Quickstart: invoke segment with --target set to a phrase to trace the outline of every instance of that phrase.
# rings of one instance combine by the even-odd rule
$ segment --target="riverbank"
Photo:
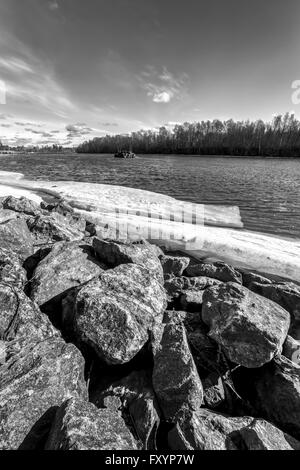
[[[17,197],[24,196],[38,202],[51,198],[62,198],[70,204],[76,212],[95,224],[99,233],[115,238],[117,232],[119,239],[142,237],[171,249],[182,250],[201,259],[206,256],[211,256],[231,263],[235,265],[300,281],[300,240],[269,236],[261,233],[242,230],[243,224],[238,207],[219,206],[188,203],[164,195],[142,190],[112,185],[83,183],[71,181],[32,181],[24,179],[22,174],[0,172],[0,195],[5,196],[11,194]]]
[[[78,214],[63,198],[49,203],[9,196],[0,199],[0,400],[1,406],[0,449],[63,450],[243,450],[300,450],[300,289],[293,282],[282,282],[219,262],[200,262],[187,256],[174,256],[142,239],[133,242],[105,239],[94,223]]]

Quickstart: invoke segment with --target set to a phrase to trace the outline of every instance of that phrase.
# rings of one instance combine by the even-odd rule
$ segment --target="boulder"
[[[7,196],[2,203],[3,208],[6,209],[14,211],[18,213],[21,213],[25,215],[37,216],[41,213],[41,209],[40,205],[36,202],[28,199],[24,197],[17,198],[13,196]]]
[[[56,211],[47,215],[42,214],[32,218],[30,218],[26,221],[31,232],[39,244],[46,244],[50,242],[65,241],[76,241],[83,240],[86,224],[84,219],[79,216],[75,216],[71,214],[67,216],[64,216]]]
[[[78,242],[58,242],[53,247],[50,253],[39,263],[34,272],[31,284],[31,298],[41,306],[51,303],[57,303],[67,294],[70,289],[82,285],[103,272],[103,265],[96,260],[93,249],[91,246]]]
[[[204,276],[216,279],[223,282],[234,282],[242,284],[242,276],[240,272],[236,269],[231,266],[221,262],[215,262],[212,264],[206,263],[202,263],[194,265],[189,265],[185,271],[185,275],[189,277]]]
[[[103,373],[99,379],[99,385],[90,389],[90,401],[98,407],[103,407],[104,399],[108,396],[118,397],[121,401],[122,405],[122,416],[128,416],[128,423],[133,424],[133,432],[138,440],[142,445],[144,450],[156,449],[156,436],[160,421],[160,412],[152,385],[151,376],[153,372],[146,370],[134,371],[127,376],[115,381],[111,382],[103,389]]]
[[[186,257],[179,257],[163,255],[161,256],[160,257],[160,261],[162,265],[163,269],[164,275],[166,275],[170,274],[176,276],[182,276],[183,272],[188,266],[190,262],[190,259]]]
[[[72,316],[75,333],[80,341],[89,345],[95,350],[101,360],[109,364],[122,364],[128,362],[141,350],[148,340],[150,331],[156,324],[161,322],[166,305],[166,297],[163,287],[152,274],[146,269],[134,264],[126,264],[104,272],[96,279],[89,282],[75,293],[73,309],[67,316]]]
[[[9,250],[18,255],[22,262],[27,258],[33,254],[33,239],[29,231],[25,220],[21,219],[12,219],[7,221],[0,224],[0,236],[1,248]]]
[[[177,299],[188,290],[203,290],[209,287],[216,285],[220,285],[221,283],[220,281],[210,278],[202,276],[198,277],[192,277],[190,278],[182,276],[183,277],[172,277],[169,279],[165,280],[164,286],[168,297],[169,301],[173,301]]]
[[[269,299],[275,302],[288,311],[291,315],[291,319],[292,321],[290,334],[296,339],[300,339],[300,287],[292,282],[265,284],[254,282],[249,286],[252,291]]]
[[[4,284],[0,283],[0,340],[9,342],[13,341],[16,347],[16,343],[33,342],[41,341],[52,336],[59,336],[58,332],[51,324],[47,316],[42,313],[36,304],[31,301],[24,293],[23,291],[9,284]]]
[[[253,386],[252,397],[253,403],[262,416],[275,424],[298,439],[300,439],[300,366],[291,361],[283,356],[279,356],[262,368],[256,371],[255,377],[252,377],[250,386]]]
[[[108,399],[106,402],[107,407],[103,409],[97,409],[95,405],[78,398],[71,398],[64,403],[57,411],[45,448],[47,450],[126,450],[136,450],[137,446],[135,441],[128,428],[127,428],[119,410],[120,403],[118,399]]]
[[[204,393],[204,402],[207,407],[231,414],[235,413],[242,414],[252,413],[252,408],[249,402],[244,400],[237,392],[236,387],[233,381],[231,371],[235,366],[228,360],[218,344],[207,335],[208,329],[202,322],[198,313],[185,312],[184,324],[186,328],[188,341],[193,357],[203,385]]]
[[[283,345],[283,356],[284,356],[296,364],[300,365],[300,341],[295,340],[295,339],[288,335]]]
[[[2,224],[11,220],[15,220],[15,219],[19,218],[19,216],[16,212],[9,210],[3,209],[1,206],[0,208],[0,224]]]
[[[72,397],[87,399],[87,391],[84,379],[84,360],[77,348],[71,344],[67,344],[60,339],[52,338],[27,347],[18,355],[12,358],[0,367],[0,450],[14,450],[18,449],[31,450],[42,448],[51,426],[57,408],[61,406],[64,401]]]
[[[182,450],[300,450],[300,443],[268,422],[262,419],[257,419],[250,417],[228,417],[202,408],[180,418],[174,427],[169,433],[168,437],[170,448],[177,451]]]
[[[65,201],[62,199],[58,200],[48,204],[44,202],[41,203],[41,205],[42,209],[49,212],[53,212],[58,213],[64,216],[67,216],[74,213],[74,209]]]
[[[257,282],[261,284],[272,284],[272,280],[269,279],[263,276],[256,273],[248,272],[242,272],[242,275],[243,285],[251,290],[251,287],[252,283],[256,283]]]
[[[95,237],[92,244],[99,259],[107,265],[113,268],[123,264],[133,263],[141,266],[147,269],[154,276],[163,283],[163,269],[157,254],[157,252],[153,245],[144,240],[130,243],[124,243],[119,241],[107,240],[103,240]]]
[[[164,256],[164,252],[161,247],[155,244],[152,244],[153,249],[158,257],[161,258],[159,257]]]
[[[203,400],[203,391],[202,384],[195,365],[188,343],[184,324],[176,319],[163,325],[157,326],[154,332],[153,345],[154,364],[153,373],[153,387],[164,416],[165,420],[171,422],[176,422],[177,416],[180,412],[184,412],[188,410],[196,410],[201,407]]]
[[[181,295],[180,300],[180,304],[183,310],[189,311],[192,312],[201,312],[202,305],[203,301],[204,290],[200,290],[190,289],[185,292],[185,293]]]
[[[271,360],[274,356],[282,351],[282,346],[286,338],[290,323],[290,314],[274,302],[255,294],[246,288],[234,283],[227,283],[220,286],[213,287],[206,290],[203,297],[202,316],[203,321],[210,327],[209,336],[219,344],[226,355],[232,362],[248,368],[260,367]]]
[[[0,248],[0,283],[12,285],[16,288],[23,289],[27,280],[27,275],[25,270],[22,265],[18,256],[10,250]]]

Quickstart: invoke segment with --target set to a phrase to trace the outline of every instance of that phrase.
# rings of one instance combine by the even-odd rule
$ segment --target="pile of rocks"
[[[255,273],[245,272],[223,263],[194,263],[188,257],[166,255],[161,249],[142,240],[132,243],[100,239],[93,225],[74,213],[73,209],[62,201],[49,205],[39,205],[24,198],[6,197],[0,203],[0,449],[74,449],[119,450],[152,449],[165,450],[300,449],[300,288],[292,282],[278,282]]]

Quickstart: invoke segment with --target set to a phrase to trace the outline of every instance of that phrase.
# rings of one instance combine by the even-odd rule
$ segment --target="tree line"
[[[221,121],[217,119],[190,123],[186,122],[181,125],[177,124],[173,129],[163,126],[154,130],[141,130],[130,134],[108,135],[87,141],[78,146],[77,153],[113,153],[121,149],[131,149],[134,153],[186,154],[205,155],[263,156],[277,156],[296,157],[300,156],[300,122],[293,114],[288,113],[275,116],[271,122],[265,122],[261,120],[251,121],[237,121],[231,120]]]

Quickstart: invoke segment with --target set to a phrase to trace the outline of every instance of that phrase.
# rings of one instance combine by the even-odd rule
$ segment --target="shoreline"
[[[8,195],[25,196],[40,202],[44,198],[50,200],[58,198],[63,199],[79,214],[87,218],[96,225],[101,232],[105,233],[116,229],[116,223],[120,225],[125,237],[128,230],[134,233],[138,226],[142,237],[151,240],[159,239],[160,244],[175,250],[184,248],[186,252],[190,252],[199,257],[199,251],[214,255],[218,260],[227,259],[237,266],[243,266],[261,272],[265,272],[300,281],[300,240],[267,235],[260,233],[237,229],[242,227],[238,209],[196,205],[199,209],[199,225],[191,225],[191,205],[157,193],[112,185],[94,184],[74,182],[63,182],[27,181],[19,174],[0,172],[0,196]],[[172,223],[169,216],[170,204],[176,206],[176,211],[187,211],[189,223],[176,222],[176,216]],[[193,245],[192,251],[186,243],[190,241]],[[180,242],[181,237],[187,237],[187,242]],[[164,236],[156,236],[163,229]],[[149,219],[149,208],[153,214]],[[164,213],[162,220],[157,216]]]
[[[146,156],[164,156],[173,157],[183,156],[203,158],[211,157],[214,158],[223,158],[228,159],[232,158],[237,159],[266,159],[285,160],[287,159],[296,160],[300,159],[300,155],[298,156],[279,156],[249,155],[233,155],[211,154],[199,154],[177,153],[145,153],[139,152],[136,157],[137,159],[139,155]],[[98,156],[107,155],[115,156],[113,152],[104,153],[90,152],[73,152],[73,153],[69,150],[65,152],[34,152],[26,151],[18,152],[0,153],[0,157],[10,155],[43,155],[47,156],[52,155],[62,155],[71,157],[75,155],[100,155]]]
[[[46,204],[23,198],[8,197],[0,199],[0,239],[0,401],[2,405],[0,450],[72,450],[219,450],[300,449],[300,387],[300,290],[298,285],[236,268],[229,264],[217,261],[192,259],[150,244],[146,240],[124,241],[104,237],[90,220],[78,215],[64,199]]]

